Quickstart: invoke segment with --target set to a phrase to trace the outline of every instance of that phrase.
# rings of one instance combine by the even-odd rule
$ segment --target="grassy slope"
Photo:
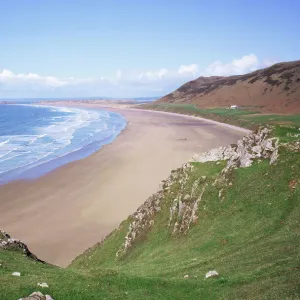
[[[55,299],[151,299],[300,299],[300,153],[288,153],[281,149],[280,158],[277,165],[272,166],[266,161],[255,163],[252,167],[235,170],[232,181],[233,185],[226,188],[224,201],[219,201],[217,188],[211,184],[224,165],[215,163],[195,164],[190,173],[185,192],[189,194],[193,181],[203,175],[207,176],[208,188],[205,192],[199,206],[199,219],[185,236],[172,236],[168,227],[169,209],[175,193],[179,190],[179,183],[175,182],[169,191],[165,191],[161,212],[157,215],[152,230],[143,236],[122,259],[117,260],[115,254],[124,240],[130,218],[124,222],[101,246],[97,245],[76,259],[68,269],[63,269],[41,264],[24,257],[19,252],[0,251],[0,276],[1,280],[0,299],[16,299],[37,290],[36,282],[47,282],[51,287],[46,291]],[[220,273],[220,278],[204,280],[206,272],[214,269]],[[18,279],[10,275],[15,271],[20,271],[23,275]],[[190,275],[190,279],[182,279],[186,274]],[[294,189],[291,185],[292,181],[297,182]]]
[[[193,115],[235,125],[252,129],[256,129],[258,125],[263,124],[283,124],[295,126],[300,126],[300,115],[284,115],[260,114],[254,110],[252,111],[253,108],[248,108],[233,110],[228,109],[224,108],[219,108],[207,109],[199,108],[191,104],[184,104],[162,103],[152,103],[150,104],[141,105],[141,108],[179,113]]]

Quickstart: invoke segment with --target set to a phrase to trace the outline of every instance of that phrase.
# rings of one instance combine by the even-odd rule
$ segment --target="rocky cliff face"
[[[256,111],[271,112],[300,113],[300,61],[293,61],[295,62],[280,63],[267,68],[243,75],[226,77],[215,76],[211,77],[200,77],[183,85],[175,91],[158,100],[157,102],[176,103],[191,103],[203,108],[208,107],[224,107],[233,105],[253,107]]]

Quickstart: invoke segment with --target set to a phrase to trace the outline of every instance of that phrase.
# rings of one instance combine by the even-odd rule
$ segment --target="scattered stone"
[[[209,271],[205,276],[205,278],[218,277],[219,275],[217,271],[215,270],[211,271]]]
[[[12,276],[20,277],[21,275],[21,273],[19,272],[14,272],[13,271]]]
[[[37,285],[43,288],[48,288],[49,287],[47,283],[43,282],[45,283],[38,283]]]
[[[229,186],[232,186],[234,184],[231,182],[229,182]]]
[[[184,278],[185,279],[189,278],[189,275],[185,275]]]

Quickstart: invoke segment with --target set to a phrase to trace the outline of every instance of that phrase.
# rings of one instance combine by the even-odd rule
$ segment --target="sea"
[[[120,114],[103,110],[92,110],[88,109],[47,106],[35,104],[0,104],[0,184],[4,184],[13,180],[31,180],[43,175],[67,163],[89,156],[104,145],[112,142],[126,126],[126,119]]]

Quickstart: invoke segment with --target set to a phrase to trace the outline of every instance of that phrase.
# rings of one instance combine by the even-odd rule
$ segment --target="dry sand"
[[[121,112],[128,121],[128,125],[112,144],[107,145],[89,157],[63,166],[33,181],[15,181],[0,187],[0,228],[8,232],[14,237],[23,240],[38,257],[51,263],[62,266],[68,265],[75,257],[100,240],[130,214],[134,212],[151,194],[157,191],[161,180],[167,178],[171,170],[181,166],[185,162],[195,153],[205,151],[215,147],[236,142],[245,133],[234,129],[214,124],[207,121],[174,114],[125,109],[110,108],[114,111]]]

